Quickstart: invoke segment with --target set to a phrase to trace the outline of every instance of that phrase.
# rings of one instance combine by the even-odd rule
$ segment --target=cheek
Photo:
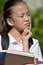
[[[22,23],[21,21],[17,23],[17,26],[22,29],[24,26],[23,21]]]
[[[22,24],[22,20],[16,19],[15,23],[17,26],[21,26]]]
[[[16,25],[19,27],[22,27],[23,25],[23,20],[21,19],[16,19],[15,24]]]
[[[22,31],[23,31],[25,27],[24,24],[24,20],[20,18],[15,18],[14,26],[17,30]]]
[[[23,23],[22,21],[18,20],[17,19],[15,23],[14,21],[14,27],[16,27],[18,29],[23,29],[24,24]]]

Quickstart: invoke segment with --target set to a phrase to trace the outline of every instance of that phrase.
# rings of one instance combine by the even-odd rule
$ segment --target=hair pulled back
[[[9,32],[12,27],[7,24],[7,18],[11,18],[11,7],[16,5],[20,3],[21,2],[22,2],[26,3],[22,0],[9,0],[5,3],[3,11],[3,15],[1,19],[1,23],[0,26],[1,24],[0,29],[1,29],[0,33],[4,32],[8,33],[6,32]]]

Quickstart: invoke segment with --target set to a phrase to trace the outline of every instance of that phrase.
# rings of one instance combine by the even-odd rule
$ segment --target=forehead
[[[23,13],[28,12],[29,9],[28,8],[27,4],[26,4],[22,2],[12,7],[12,12],[16,14],[19,13]]]

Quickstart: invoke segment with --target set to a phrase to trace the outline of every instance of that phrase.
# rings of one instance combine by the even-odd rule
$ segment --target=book
[[[17,51],[8,51],[10,50],[6,51],[8,50],[4,51],[5,50],[1,51],[0,52],[0,65],[22,65],[29,64],[33,64],[34,63],[34,59],[35,57],[33,53],[27,52],[29,53]],[[43,61],[39,61],[36,57],[37,63],[38,64],[43,64]]]
[[[34,54],[29,52],[29,53],[17,51],[7,51],[5,62],[5,65],[19,65],[30,64],[34,63]]]
[[[0,51],[0,65],[4,65],[6,54],[6,52]]]

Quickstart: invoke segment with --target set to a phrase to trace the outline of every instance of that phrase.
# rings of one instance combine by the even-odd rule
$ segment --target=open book
[[[7,51],[7,53],[5,61],[5,65],[22,65],[27,64],[34,63],[34,55],[31,53],[22,52],[14,51]]]
[[[4,63],[4,65],[21,65],[30,64],[34,63],[34,54],[29,52],[29,53],[17,51],[5,51],[1,51],[0,53],[4,53],[5,52],[5,54],[6,56],[4,61],[0,61]],[[37,64],[43,64],[43,61],[38,61],[38,58],[37,60]],[[2,58],[1,60],[3,60]]]

